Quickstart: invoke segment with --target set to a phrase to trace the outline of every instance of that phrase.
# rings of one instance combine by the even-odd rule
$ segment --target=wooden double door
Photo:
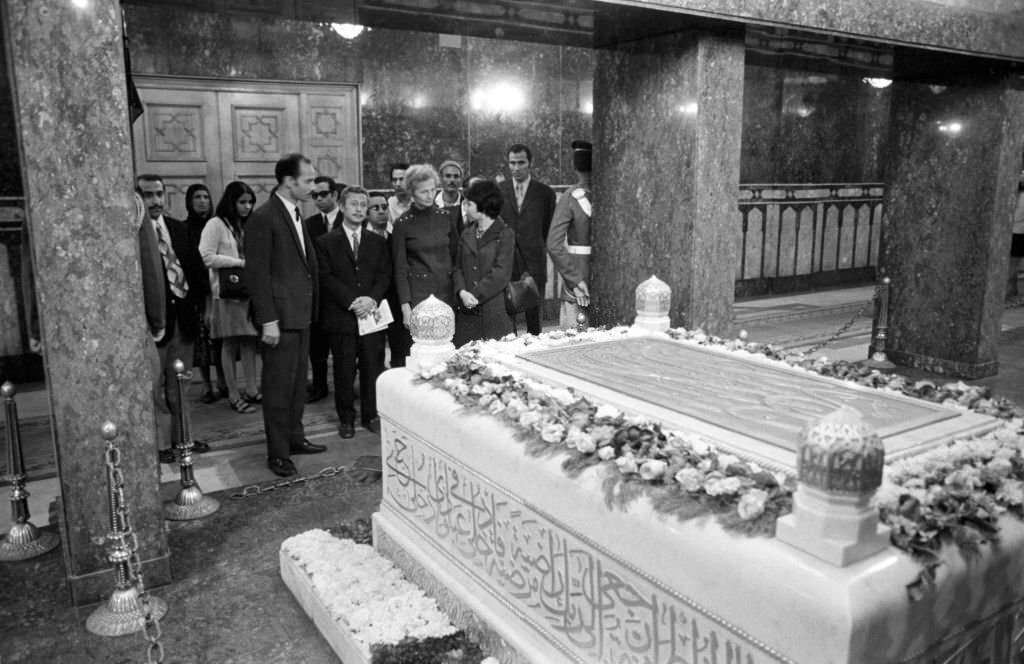
[[[227,183],[233,180],[243,180],[256,191],[258,204],[264,202],[275,185],[274,164],[283,154],[300,151],[311,159],[319,174],[325,174],[347,184],[359,184],[361,177],[358,89],[353,85],[273,82],[138,76],[135,80],[145,111],[133,126],[136,173],[157,173],[164,178],[169,215],[183,219],[185,215],[184,194],[190,184],[203,183],[210,189],[215,205]]]

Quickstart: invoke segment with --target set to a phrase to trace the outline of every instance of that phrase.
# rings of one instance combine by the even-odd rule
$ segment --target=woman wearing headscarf
[[[220,344],[211,340],[209,320],[211,302],[208,296],[205,302],[205,310],[200,317],[200,332],[195,341],[193,359],[193,365],[199,368],[205,388],[200,400],[204,403],[211,403],[228,394],[224,374],[220,364]],[[189,186],[186,192],[186,205],[187,217],[185,222],[188,232],[189,242],[198,249],[202,233],[213,212],[212,200],[209,190],[204,184],[194,184]],[[211,366],[217,368],[219,389],[215,391],[213,387]],[[210,284],[203,283],[204,292],[210,293]]]

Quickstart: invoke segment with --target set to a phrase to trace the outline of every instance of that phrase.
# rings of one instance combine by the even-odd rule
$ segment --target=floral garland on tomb
[[[472,343],[460,349],[445,363],[421,369],[419,378],[450,393],[463,407],[500,418],[516,430],[530,456],[563,456],[562,469],[573,478],[589,467],[602,465],[609,469],[603,483],[606,505],[621,509],[645,495],[656,511],[684,520],[713,513],[724,528],[750,535],[774,536],[776,519],[791,512],[795,480],[717,449],[699,436],[665,429],[659,423],[589,400],[570,388],[554,387],[524,376],[507,365],[521,351],[619,339],[629,335],[629,327],[606,330],[564,331]],[[912,595],[935,580],[937,553],[945,543],[954,543],[966,556],[977,553],[981,544],[997,538],[999,514],[1010,513],[1024,520],[1024,422],[1019,409],[1009,400],[992,397],[988,389],[959,382],[937,385],[930,381],[911,382],[902,376],[884,374],[849,363],[815,359],[739,339],[726,341],[697,331],[673,329],[666,334],[681,343],[697,344],[719,352],[737,352],[771,363],[782,363],[836,379],[847,380],[1001,418],[1004,425],[979,439],[961,440],[919,456],[887,464],[882,486],[875,496],[881,520],[892,528],[891,544],[912,555],[925,567],[920,579],[908,587]]]
[[[452,625],[447,615],[417,586],[404,578],[401,570],[368,545],[335,536],[325,530],[313,529],[287,539],[281,545],[282,550],[309,576],[313,591],[326,606],[334,620],[346,626],[365,657],[371,664],[497,664],[497,659],[483,656],[478,645],[461,630]],[[341,525],[342,532],[353,532],[358,536],[365,532],[365,525],[357,522],[353,528]]]

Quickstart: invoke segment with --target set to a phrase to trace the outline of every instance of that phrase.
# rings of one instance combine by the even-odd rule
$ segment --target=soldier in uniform
[[[563,284],[560,293],[561,304],[559,321],[562,328],[575,327],[579,311],[589,306],[590,298],[588,285],[590,256],[591,193],[590,186],[591,176],[592,146],[590,142],[577,140],[572,143],[574,168],[578,176],[578,182],[561,196],[556,205],[547,239],[547,248],[557,272],[562,276]]]

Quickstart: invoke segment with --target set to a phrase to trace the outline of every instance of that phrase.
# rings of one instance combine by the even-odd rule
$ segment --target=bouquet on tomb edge
[[[607,405],[598,405],[566,388],[557,388],[523,376],[508,367],[507,361],[524,350],[617,339],[628,334],[628,327],[609,330],[571,331],[474,343],[462,348],[444,364],[422,370],[420,377],[451,393],[462,405],[503,419],[517,430],[531,456],[563,454],[562,468],[571,478],[598,464],[608,468],[603,485],[607,505],[624,509],[640,496],[647,496],[656,510],[683,519],[714,513],[725,528],[752,534],[773,535],[777,519],[791,511],[795,481],[718,450],[698,436],[667,430],[645,418],[626,415]],[[893,528],[892,543],[926,564],[926,577],[934,580],[935,553],[947,542],[955,543],[966,556],[978,551],[979,545],[996,537],[998,514],[1009,512],[1024,519],[1024,424],[1019,417],[1011,419],[1013,404],[998,411],[1008,422],[983,438],[959,441],[924,455],[887,465],[884,482],[876,499],[882,520]],[[997,402],[976,388],[962,383],[924,389],[927,398],[951,407],[988,411]],[[737,353],[763,350],[739,340],[727,342],[683,330],[673,330],[674,338]],[[800,362],[791,363],[808,370],[830,366],[818,360],[808,367]],[[781,361],[768,346],[763,355],[771,361]],[[855,381],[853,370],[833,375]],[[895,389],[888,383],[875,385],[873,381],[861,383],[885,389]]]
[[[310,578],[314,593],[325,604],[333,618],[346,624],[366,658],[373,664],[389,664],[412,661],[425,664],[497,664],[493,658],[483,658],[478,647],[450,622],[447,615],[419,587],[403,578],[400,570],[369,546],[333,536],[325,530],[313,529],[287,539],[282,543],[282,551],[296,562]]]

